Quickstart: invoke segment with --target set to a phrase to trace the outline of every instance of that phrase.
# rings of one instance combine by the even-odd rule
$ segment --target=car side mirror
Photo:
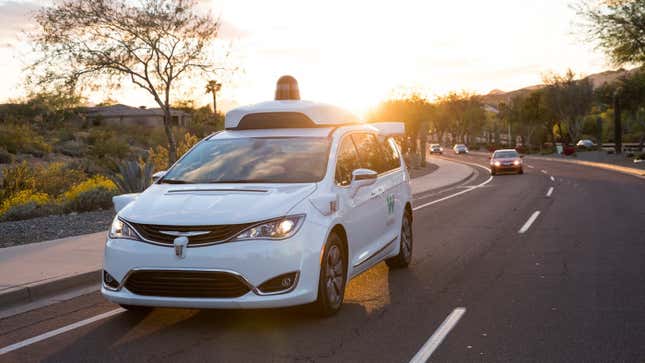
[[[361,168],[362,169],[357,169],[352,172],[352,180],[351,184],[350,193],[352,197],[357,193],[360,188],[373,184],[374,184],[378,176],[377,172],[369,169],[365,169]]]
[[[164,177],[167,172],[165,169],[164,171],[160,171],[153,174],[152,177],[152,182],[154,183],[156,182],[163,177]]]

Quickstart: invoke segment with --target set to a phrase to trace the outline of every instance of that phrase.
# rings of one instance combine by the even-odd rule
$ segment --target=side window
[[[335,175],[335,181],[338,186],[348,186],[351,182],[352,176],[352,172],[360,167],[357,153],[351,138],[350,136],[343,138],[337,156]]]
[[[356,146],[360,163],[360,167],[373,170],[380,174],[388,170],[386,161],[384,157],[384,153],[375,135],[365,133],[363,134],[353,134],[352,137]]]
[[[383,145],[384,151],[384,155],[387,167],[387,170],[393,170],[399,168],[401,164],[399,153],[396,144],[395,140],[392,138],[387,138]]]

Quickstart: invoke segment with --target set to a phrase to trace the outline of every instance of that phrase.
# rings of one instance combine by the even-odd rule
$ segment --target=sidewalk
[[[0,306],[4,309],[20,304],[27,304],[58,295],[71,289],[78,289],[92,285],[97,285],[100,281],[100,275],[98,271],[101,269],[106,232],[96,233],[0,249]]]
[[[41,304],[35,307],[47,305],[44,300],[57,301],[64,300],[57,295],[82,290],[88,292],[97,290],[99,286],[106,232],[96,233],[0,249],[0,317],[10,315],[7,311],[15,313],[29,310],[29,305]],[[442,159],[432,158],[431,162],[437,165],[438,169],[428,174],[412,179],[411,184],[413,195],[458,183],[467,179],[474,173],[471,167]],[[77,295],[69,295],[68,299]]]

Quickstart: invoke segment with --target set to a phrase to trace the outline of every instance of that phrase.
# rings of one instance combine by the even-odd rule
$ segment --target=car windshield
[[[320,181],[325,176],[330,143],[327,138],[285,137],[272,137],[270,138],[243,138],[207,140],[199,144],[177,163],[164,177],[160,182],[177,184],[190,183],[306,183]]]
[[[518,157],[518,153],[515,151],[499,151],[494,154],[494,158],[514,158]]]

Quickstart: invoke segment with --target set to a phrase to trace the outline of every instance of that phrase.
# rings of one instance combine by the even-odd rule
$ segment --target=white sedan
[[[411,195],[408,173],[395,141],[376,127],[360,123],[348,113],[336,107],[303,101],[272,101],[233,110],[226,115],[226,130],[206,137],[140,195],[115,197],[119,210],[109,232],[105,250],[102,293],[107,299],[130,309],[153,307],[216,308],[269,308],[313,303],[324,316],[340,310],[348,280],[384,260],[392,267],[405,267],[410,263],[413,245]]]

